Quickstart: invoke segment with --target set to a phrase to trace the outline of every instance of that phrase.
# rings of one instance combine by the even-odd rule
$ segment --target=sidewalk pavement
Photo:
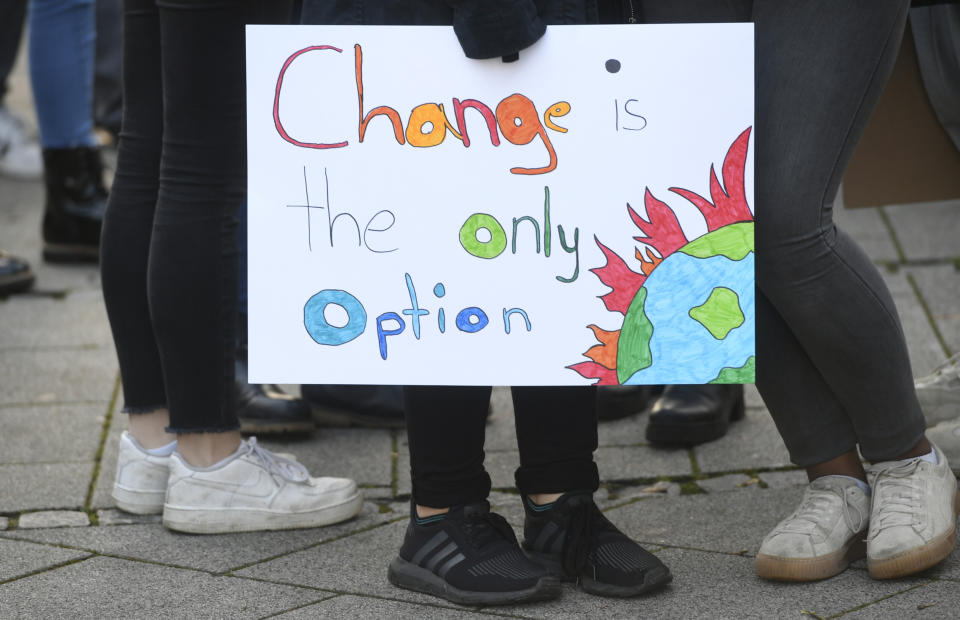
[[[316,474],[352,476],[364,486],[367,500],[359,518],[328,528],[280,532],[206,536],[181,535],[164,530],[157,517],[138,517],[116,510],[109,495],[119,434],[124,427],[118,370],[95,266],[46,266],[40,259],[41,184],[0,179],[0,247],[30,260],[38,275],[34,292],[0,301],[0,618],[45,617],[308,617],[379,616],[427,618],[494,615],[537,618],[597,616],[690,618],[765,617],[883,617],[956,618],[960,595],[960,551],[936,568],[912,578],[886,582],[871,580],[862,561],[837,577],[815,584],[777,584],[760,581],[753,575],[753,557],[764,534],[798,502],[806,476],[791,466],[784,446],[754,387],[747,386],[747,415],[721,440],[690,450],[660,450],[644,442],[645,414],[601,425],[597,457],[603,483],[596,500],[615,524],[663,558],[675,575],[672,586],[651,596],[628,600],[600,599],[568,587],[561,601],[526,607],[469,609],[389,586],[385,569],[401,543],[411,489],[406,438],[402,431],[320,428],[311,439],[262,442],[271,449],[293,452]],[[900,310],[916,376],[924,375],[960,347],[960,201],[839,211],[837,217],[881,267]],[[501,387],[494,392],[494,413],[487,429],[487,464],[496,489],[490,501],[517,528],[522,527],[522,508],[512,488],[512,470],[518,465],[509,392]]]

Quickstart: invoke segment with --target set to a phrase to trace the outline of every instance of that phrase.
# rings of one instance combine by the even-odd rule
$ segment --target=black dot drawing
[[[621,64],[619,60],[615,59],[610,59],[606,61],[605,66],[606,70],[611,73],[617,73],[621,68]]]

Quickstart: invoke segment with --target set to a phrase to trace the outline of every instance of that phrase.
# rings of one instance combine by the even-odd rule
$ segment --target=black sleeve
[[[453,23],[455,32],[466,56],[473,59],[493,58],[512,55],[533,44],[544,34],[546,26],[540,18],[534,0],[444,0],[453,10]]]

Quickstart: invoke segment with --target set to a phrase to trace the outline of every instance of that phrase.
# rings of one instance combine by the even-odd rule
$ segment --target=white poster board
[[[249,216],[249,363],[251,380],[260,383],[527,385],[753,382],[754,369],[753,227],[752,214],[753,34],[752,24],[685,24],[681,25],[555,26],[514,62],[466,59],[450,27],[249,26],[247,32]]]

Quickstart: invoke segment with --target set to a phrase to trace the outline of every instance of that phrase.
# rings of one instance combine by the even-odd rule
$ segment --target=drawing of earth
[[[741,222],[710,232],[685,245],[659,263],[633,298],[621,328],[616,370],[619,384],[688,383],[692,384],[753,382],[755,370],[754,267],[753,222]]]

